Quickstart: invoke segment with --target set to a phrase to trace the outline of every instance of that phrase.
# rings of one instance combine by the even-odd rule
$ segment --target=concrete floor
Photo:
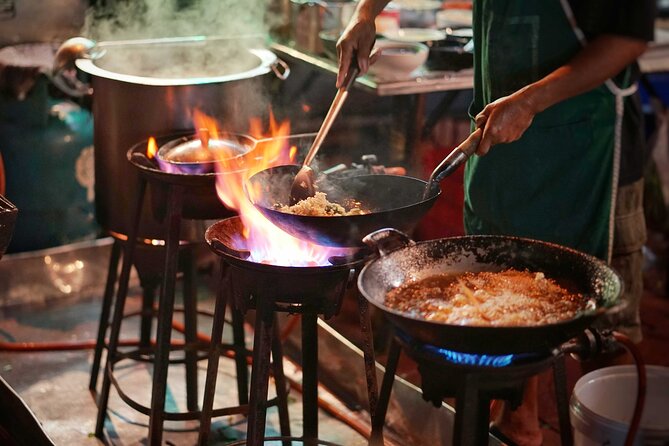
[[[0,374],[24,400],[33,411],[55,444],[72,446],[102,444],[93,434],[97,408],[88,389],[92,351],[88,349],[75,351],[20,353],[2,352],[0,359]],[[73,295],[4,308],[0,326],[0,336],[4,342],[77,342],[95,339],[101,302],[98,295],[92,298]],[[148,418],[126,405],[112,389],[109,405],[109,417],[106,424],[107,442],[114,445],[129,445],[146,444]],[[151,366],[146,364],[127,360],[117,364],[115,375],[124,391],[145,406],[149,406],[151,383]],[[351,427],[321,411],[319,415],[320,437],[334,443],[353,446],[366,444],[366,440]],[[216,419],[212,426],[211,444],[222,445],[245,437],[246,425],[244,416],[229,416]],[[233,360],[222,358],[219,373],[215,407],[236,406],[237,398]],[[172,365],[169,372],[166,408],[169,412],[185,409],[185,380],[182,366]],[[165,422],[165,444],[180,445],[196,444],[198,421]],[[298,436],[302,433],[302,415],[301,394],[292,389],[288,399],[292,434]],[[122,338],[137,338],[139,331],[138,318],[129,318],[124,321]],[[268,413],[267,437],[279,435],[277,409],[272,407]],[[138,310],[141,304],[140,289],[136,285],[131,288],[126,312]],[[286,376],[299,384],[301,380],[300,370],[293,362],[285,361]],[[198,303],[200,308],[212,310],[213,302],[205,287]],[[199,381],[200,401],[207,361],[200,361],[199,366]],[[204,317],[199,322],[200,331],[209,335],[211,322]],[[252,332],[247,331],[247,345],[252,345]],[[270,398],[274,393],[274,385],[270,382]],[[226,328],[223,338],[232,338]],[[178,332],[172,337],[180,339]]]
[[[40,256],[37,260],[21,255],[10,256],[0,261],[0,341],[68,342],[94,339],[96,335],[108,248],[103,241],[103,246],[77,249],[78,257],[85,265],[83,273],[67,266],[76,265],[76,259],[68,259],[69,252],[58,252]],[[96,407],[88,390],[88,382],[92,352],[88,350],[57,352],[13,353],[4,351],[0,355],[0,374],[24,399],[57,445],[95,445],[100,443],[93,435]],[[646,289],[641,308],[644,337],[640,347],[648,364],[669,366],[669,298],[666,294],[666,240],[654,239],[646,275]],[[131,409],[112,390],[107,428],[110,444],[120,445],[146,444],[147,418]],[[117,367],[117,375],[123,389],[143,403],[148,405],[151,371],[145,364],[121,363]],[[549,446],[560,444],[550,373],[541,377],[542,394],[540,412],[544,428],[544,445]],[[321,437],[339,444],[362,445],[367,441],[352,428],[322,411],[319,415]],[[217,419],[212,427],[212,444],[223,444],[243,437],[245,432],[245,418],[237,416]],[[216,405],[226,405],[225,401],[237,401],[234,386],[234,366],[230,360],[221,361]],[[170,445],[195,444],[197,422],[175,423],[166,423],[165,439]],[[432,420],[430,425],[413,431],[425,431],[446,425],[446,431],[434,435],[439,438],[450,438],[448,428],[452,412],[434,409],[444,420],[424,415],[419,411],[429,407],[418,396],[416,406],[407,410],[419,419]],[[184,380],[181,366],[170,368],[168,410],[175,410],[183,406]],[[292,391],[290,397],[291,429],[296,436],[301,434],[301,404],[299,392]],[[356,308],[347,308],[348,299],[340,315],[330,323],[344,332],[357,324]],[[414,366],[408,360],[401,363],[399,374],[410,383],[419,384],[419,377]],[[212,284],[204,280],[199,301],[200,308],[211,309]],[[139,307],[139,289],[136,278],[132,276],[128,312]],[[138,334],[138,320],[129,317],[124,323],[123,336],[133,338]],[[580,367],[576,361],[568,360],[569,387],[580,377]],[[270,409],[267,435],[278,433],[276,410]],[[288,376],[300,383],[300,370],[288,362],[286,369]],[[208,334],[210,321],[201,317],[200,331]],[[200,392],[202,388],[205,362],[200,363]],[[406,418],[398,417],[396,424],[406,423]],[[355,362],[356,373],[360,371],[361,363]],[[247,335],[247,345],[251,344],[251,331]],[[59,268],[54,267],[55,259],[59,259]],[[427,444],[410,440],[409,444]],[[51,256],[51,263],[44,261]]]

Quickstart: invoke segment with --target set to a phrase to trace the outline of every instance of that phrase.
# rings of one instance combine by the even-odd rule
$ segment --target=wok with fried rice
[[[441,193],[438,189],[434,190],[428,198],[424,199],[423,195],[427,182],[419,179],[406,176],[382,174],[340,178],[334,175],[319,179],[316,184],[319,191],[325,193],[328,202],[342,206],[346,212],[321,215],[301,215],[280,209],[289,204],[290,185],[300,167],[296,165],[286,165],[272,168],[258,172],[250,178],[246,188],[251,201],[258,210],[277,226],[298,238],[322,245],[341,247],[356,247],[363,246],[362,237],[380,228],[391,227],[407,232],[412,231],[423,216],[432,206]],[[358,207],[362,212],[349,212],[353,207]]]

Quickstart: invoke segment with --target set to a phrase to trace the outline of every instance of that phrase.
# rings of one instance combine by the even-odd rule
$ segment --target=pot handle
[[[100,48],[95,41],[81,37],[76,37],[67,40],[60,46],[56,53],[50,78],[54,85],[66,94],[75,97],[80,97],[87,96],[92,94],[92,89],[89,84],[81,81],[77,77],[77,72],[75,64],[75,60],[84,58],[89,59],[96,59],[104,55],[105,50]]]
[[[287,63],[281,59],[277,58],[276,62],[275,62],[270,65],[271,69],[277,78],[283,81],[289,77],[290,73],[290,69]]]
[[[373,249],[377,250],[381,256],[387,255],[397,250],[410,246],[414,246],[416,243],[406,234],[394,228],[384,228],[373,232],[365,236],[362,241]]]

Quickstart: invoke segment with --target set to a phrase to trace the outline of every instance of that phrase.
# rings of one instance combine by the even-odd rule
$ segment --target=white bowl
[[[369,72],[377,78],[388,79],[405,79],[410,77],[411,73],[423,65],[427,59],[429,53],[429,49],[426,44],[418,43],[401,42],[386,40],[381,40],[376,42],[375,47],[379,49],[379,53],[375,62],[369,67]]]
[[[446,32],[441,30],[429,28],[400,28],[398,29],[390,30],[382,34],[386,39],[402,42],[417,42],[421,43],[433,41],[442,40],[446,38]]]

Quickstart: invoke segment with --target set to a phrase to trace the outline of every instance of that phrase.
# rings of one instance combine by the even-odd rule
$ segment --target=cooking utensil
[[[616,272],[599,259],[569,248],[554,244],[530,239],[504,236],[470,236],[447,238],[417,243],[409,239],[405,234],[393,229],[382,229],[365,237],[365,242],[379,250],[380,256],[366,265],[358,277],[358,287],[363,296],[384,314],[394,326],[417,341],[460,352],[484,354],[501,354],[543,352],[551,350],[579,334],[598,317],[608,311],[614,311],[622,289],[622,282]],[[533,326],[512,326],[504,327],[454,325],[427,320],[422,317],[389,308],[384,303],[387,292],[403,283],[436,274],[488,271],[497,272],[510,268],[540,272],[561,283],[567,283],[590,300],[585,310],[570,319],[556,323]]]
[[[384,174],[359,176],[354,178],[339,178],[335,175],[319,178],[317,182],[320,190],[326,193],[329,201],[336,203],[359,202],[367,214],[330,217],[326,216],[304,216],[279,211],[274,205],[288,203],[291,184],[294,176],[301,166],[291,165],[280,166],[258,172],[250,178],[246,192],[257,191],[249,199],[259,211],[281,229],[301,239],[328,246],[351,247],[363,245],[362,238],[372,231],[387,227],[392,227],[408,232],[412,231],[420,220],[430,209],[441,193],[436,183],[455,170],[466,158],[461,155],[462,151],[459,146],[449,155],[447,163],[442,162],[431,176],[434,180],[431,188],[425,180],[410,177]],[[466,141],[465,149],[470,152],[472,142],[479,136],[470,136]],[[440,168],[444,171],[440,176]]]
[[[303,162],[302,166],[296,175],[291,187],[289,201],[291,205],[310,197],[315,194],[314,181],[314,173],[310,166],[309,166],[315,157],[345,101],[348,96],[349,89],[355,80],[360,70],[354,57],[342,87],[339,88],[322,124]]]
[[[372,211],[366,214],[333,217],[317,216],[305,216],[282,212],[274,208],[275,203],[288,203],[290,183],[301,166],[287,165],[261,171],[251,177],[246,192],[257,191],[257,198],[249,197],[256,208],[278,227],[298,238],[322,245],[340,247],[350,247],[363,246],[362,238],[370,232],[385,227],[395,227],[408,232],[413,230],[420,219],[430,209],[440,192],[426,200],[421,199],[427,182],[416,178],[383,174],[377,175],[364,175],[351,178],[329,178],[325,181],[319,179],[319,190],[326,192],[329,201],[343,203],[350,199],[363,203],[366,209]]]
[[[468,138],[459,145],[452,151],[447,156],[432,172],[425,188],[423,199],[426,199],[435,193],[439,188],[439,183],[445,178],[450,175],[475,152],[481,140],[483,133],[483,128],[478,128],[470,134]]]

